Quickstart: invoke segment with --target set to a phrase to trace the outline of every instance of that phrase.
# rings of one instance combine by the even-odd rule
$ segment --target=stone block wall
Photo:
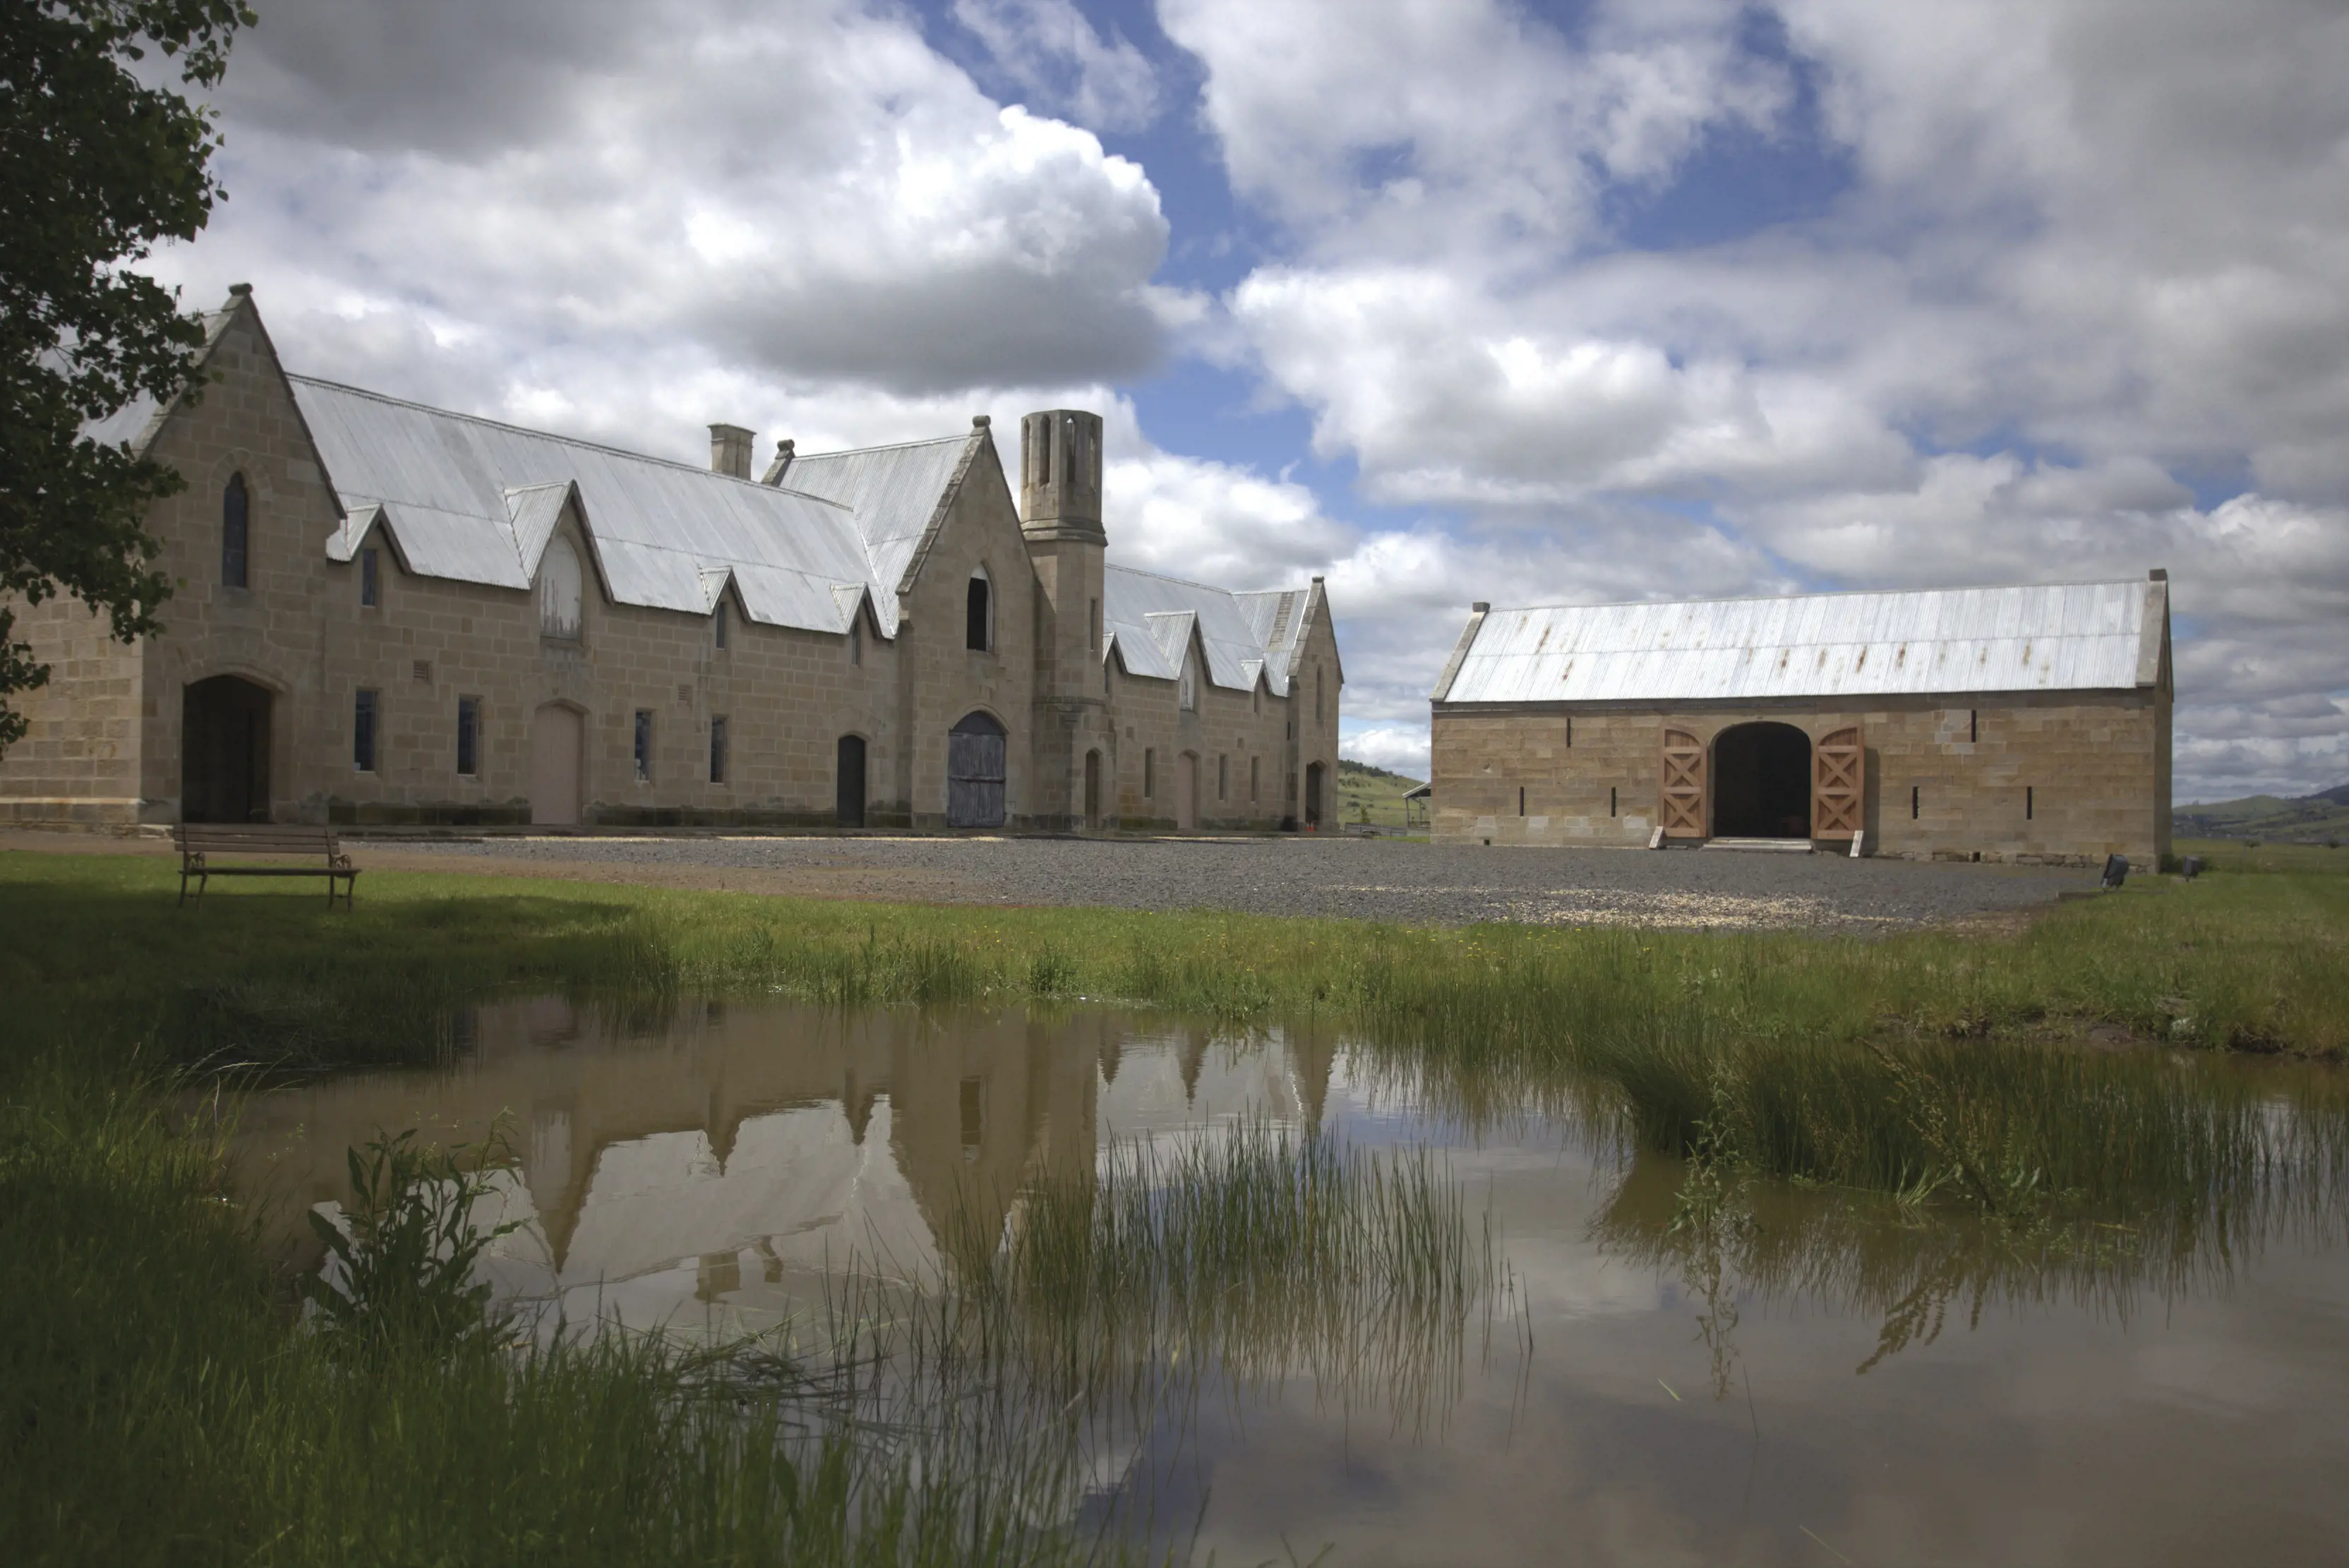
[[[1682,707],[1591,705],[1577,708],[1437,709],[1433,719],[1433,834],[1439,841],[1644,847],[1659,820],[1662,733],[1667,727],[1691,731],[1708,748],[1708,807],[1718,793],[1713,746],[1722,731],[1742,723],[1774,720],[1803,729],[1814,741],[1840,727],[1860,725],[1866,751],[1866,830],[1869,852],[1909,858],[2087,864],[2119,852],[2146,866],[2168,852],[2169,696],[2152,689],[2108,694],[1995,694],[1877,701],[1873,707],[1825,710],[1791,704]]]
[[[143,666],[139,649],[111,637],[109,621],[77,600],[56,595],[36,605],[0,595],[0,605],[15,613],[9,640],[24,639],[51,669],[47,686],[12,696],[10,705],[27,720],[27,732],[0,758],[0,823],[31,821],[95,829],[127,829],[141,820],[139,759]]]

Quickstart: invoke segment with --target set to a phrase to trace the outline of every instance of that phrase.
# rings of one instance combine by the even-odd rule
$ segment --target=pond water
[[[2324,1208],[2158,1258],[2023,1243],[1995,1227],[1905,1215],[1889,1202],[1776,1184],[1744,1190],[1693,1224],[1677,1162],[1622,1154],[1573,1120],[1530,1115],[1475,1126],[1423,1106],[1393,1058],[1309,1023],[1235,1035],[1111,1010],[858,1013],[695,1003],[616,1015],[545,998],[471,1011],[459,1065],[442,1071],[354,1077],[254,1097],[243,1110],[238,1154],[248,1184],[273,1196],[283,1246],[303,1262],[305,1206],[345,1199],[344,1150],[385,1130],[416,1127],[439,1142],[479,1142],[502,1120],[513,1157],[503,1201],[529,1226],[500,1242],[492,1267],[499,1291],[569,1315],[722,1334],[771,1326],[806,1309],[846,1267],[932,1278],[957,1217],[999,1231],[1023,1186],[1054,1175],[1084,1181],[1119,1140],[1198,1140],[1238,1126],[1314,1128],[1363,1149],[1427,1146],[1491,1243],[1495,1284],[1465,1333],[1377,1363],[1396,1387],[1326,1387],[1304,1371],[1222,1386],[1141,1430],[1123,1457],[1202,1560],[1353,1563],[2163,1563],[2342,1562],[2349,1543],[2349,1250]]]

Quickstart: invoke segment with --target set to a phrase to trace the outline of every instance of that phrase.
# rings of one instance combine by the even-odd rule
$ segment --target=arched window
[[[1179,700],[1182,710],[1187,712],[1195,711],[1197,707],[1197,685],[1194,660],[1186,655],[1179,677]]]
[[[974,572],[968,587],[967,601],[966,645],[969,650],[988,651],[993,644],[993,608],[991,601],[991,586],[985,569],[981,567]]]
[[[248,587],[249,518],[249,495],[245,478],[240,471],[233,474],[223,490],[221,582],[226,586],[243,588]]]
[[[584,579],[580,559],[568,541],[559,536],[550,542],[543,554],[540,573],[540,605],[543,635],[564,639],[575,639],[580,635]]]

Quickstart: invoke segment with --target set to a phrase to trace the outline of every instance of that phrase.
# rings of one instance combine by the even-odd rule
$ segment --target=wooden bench
[[[340,848],[331,828],[254,824],[183,824],[174,829],[173,841],[182,855],[181,903],[187,902],[191,879],[200,900],[211,876],[324,876],[328,880],[328,908],[334,907],[339,882],[344,906],[349,908],[358,871]],[[245,864],[253,857],[311,861],[309,864]],[[224,857],[233,863],[218,863]]]

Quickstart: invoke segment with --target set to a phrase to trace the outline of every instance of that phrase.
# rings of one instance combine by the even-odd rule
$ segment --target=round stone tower
[[[1022,419],[1020,502],[1021,530],[1044,601],[1037,644],[1035,736],[1040,816],[1076,830],[1113,826],[1117,816],[1115,731],[1108,708],[1103,661],[1107,651],[1103,614],[1105,533],[1102,525],[1102,423],[1097,413],[1066,409],[1030,413]]]

